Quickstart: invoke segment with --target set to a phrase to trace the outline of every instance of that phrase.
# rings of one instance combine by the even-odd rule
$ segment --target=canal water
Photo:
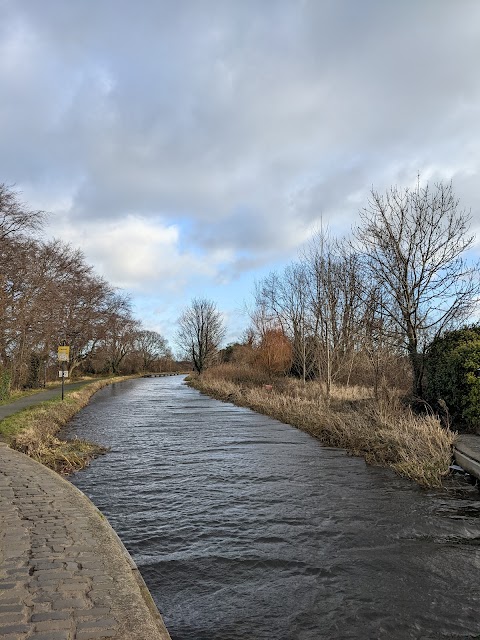
[[[366,466],[362,459],[348,456],[341,450],[321,447],[316,440],[296,429],[243,408],[215,401],[184,385],[182,377],[131,380],[103,389],[71,423],[66,436],[86,438],[111,447],[111,451],[71,479],[106,515],[135,560],[163,616],[173,640],[272,640],[469,638],[480,637],[480,501],[476,490],[426,491],[386,470]]]

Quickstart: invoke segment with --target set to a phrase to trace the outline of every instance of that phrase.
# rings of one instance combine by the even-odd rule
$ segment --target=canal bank
[[[105,452],[104,448],[91,442],[84,442],[77,440],[70,442],[58,439],[57,434],[77,412],[87,405],[93,395],[102,388],[134,378],[134,376],[121,376],[123,377],[106,378],[70,384],[64,398],[58,388],[39,392],[6,404],[0,407],[0,441],[6,442],[11,448],[21,452],[62,474],[67,475],[86,466],[92,458]]]
[[[112,638],[116,640],[169,640],[170,636],[134,562],[105,518],[83,493],[53,471],[0,443],[0,637],[5,640],[92,640],[100,638]]]
[[[106,515],[135,560],[174,640],[345,640],[349,638],[376,638],[383,640],[405,640],[409,638],[474,638],[480,634],[478,611],[478,542],[480,538],[480,503],[477,490],[468,484],[460,490],[425,490],[386,469],[371,466],[340,449],[323,447],[305,432],[247,409],[215,400],[183,384],[181,377],[132,380],[100,391],[70,423],[62,437],[96,439],[111,448],[108,454],[95,459],[88,468],[70,478]]]

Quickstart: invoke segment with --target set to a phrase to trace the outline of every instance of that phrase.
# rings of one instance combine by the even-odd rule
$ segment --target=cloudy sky
[[[323,219],[337,234],[349,231],[372,186],[382,191],[391,184],[412,185],[419,171],[423,180],[453,180],[454,189],[480,229],[480,1],[471,0],[136,0],[0,0],[0,182],[16,185],[31,206],[52,212],[47,235],[59,237],[81,248],[97,271],[132,295],[136,311],[147,328],[156,329],[171,339],[180,310],[196,295],[214,299],[229,321],[229,339],[237,338],[248,321],[240,314],[257,278],[290,260]]]

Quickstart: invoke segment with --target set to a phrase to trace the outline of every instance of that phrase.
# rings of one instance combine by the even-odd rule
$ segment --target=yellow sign
[[[58,349],[58,361],[61,362],[68,362],[69,360],[70,347],[68,346],[59,346]]]

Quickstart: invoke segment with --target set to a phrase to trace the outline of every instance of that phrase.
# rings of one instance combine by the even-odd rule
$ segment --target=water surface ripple
[[[181,377],[133,380],[105,388],[71,423],[67,435],[90,439],[111,447],[111,451],[72,479],[105,514],[136,561],[174,640],[275,640],[453,638],[471,638],[480,634],[479,596],[480,540],[480,504],[477,493],[427,492],[385,470],[367,467],[362,459],[347,456],[343,451],[321,447],[316,440],[293,428],[245,409],[211,399],[184,385]]]

